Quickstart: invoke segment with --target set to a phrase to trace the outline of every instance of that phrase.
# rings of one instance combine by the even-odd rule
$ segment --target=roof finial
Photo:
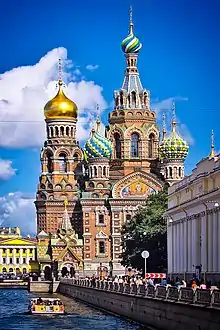
[[[176,114],[175,107],[175,103],[173,100],[172,105],[172,132],[175,132],[176,130]]]
[[[212,128],[211,139],[211,150],[209,156],[211,158],[213,158],[215,156],[214,145],[214,131]]]
[[[63,85],[62,74],[62,60],[63,59],[59,58],[58,63],[58,85],[61,86]]]
[[[166,133],[166,119],[165,112],[163,112],[162,119],[162,128],[163,126],[162,133],[162,141],[164,141]]]
[[[96,107],[97,113],[96,127],[96,131],[99,132],[100,128],[100,123],[101,125],[100,118],[100,109],[98,103]]]
[[[132,14],[133,14],[132,11],[132,6],[130,6],[130,16],[129,14],[130,18],[129,30],[129,34],[133,34],[133,27]]]
[[[64,205],[65,211],[67,209],[68,201],[66,198],[63,203]]]

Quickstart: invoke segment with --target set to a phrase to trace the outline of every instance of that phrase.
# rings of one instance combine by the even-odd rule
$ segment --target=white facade
[[[187,278],[192,277],[195,272],[196,267],[201,266],[202,275],[205,279],[220,278],[220,185],[220,155],[210,159],[206,158],[199,162],[190,176],[185,177],[184,179],[170,187],[168,193],[168,209],[165,215],[167,222],[168,248],[168,274],[173,275],[178,275]]]

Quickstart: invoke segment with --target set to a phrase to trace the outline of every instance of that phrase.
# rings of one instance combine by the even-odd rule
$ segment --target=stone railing
[[[71,285],[83,287],[91,288],[108,292],[113,292],[121,294],[127,294],[135,296],[139,296],[162,300],[166,301],[179,302],[191,304],[195,304],[199,305],[206,306],[220,307],[220,290],[199,289],[185,288],[179,288],[170,286],[166,287],[162,286],[157,286],[157,287],[141,285],[122,283],[115,283],[111,281],[89,280],[83,279],[61,278],[61,283]]]

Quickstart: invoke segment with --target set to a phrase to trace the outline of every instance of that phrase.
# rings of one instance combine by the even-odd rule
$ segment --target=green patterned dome
[[[187,158],[188,152],[189,146],[188,146],[186,141],[185,141],[174,131],[172,131],[170,135],[162,141],[159,148],[160,158],[163,159],[180,159],[185,160],[186,156]]]

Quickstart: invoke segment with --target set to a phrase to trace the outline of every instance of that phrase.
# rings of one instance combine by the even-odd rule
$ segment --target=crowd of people
[[[209,289],[214,290],[219,288],[215,279],[211,281],[206,281],[202,280],[194,279],[187,283],[184,279],[177,278],[179,277],[173,278],[165,278],[161,280],[159,279],[145,279],[141,277],[143,276],[117,276],[117,275],[113,277],[107,276],[101,278],[95,275],[94,274],[91,278],[87,277],[84,278],[92,280],[93,285],[95,286],[96,280],[100,280],[101,279],[107,281],[111,281],[114,283],[127,283],[131,285],[134,284],[139,285],[152,286],[156,288],[158,285],[167,287],[169,286],[173,286],[179,288],[186,287],[190,287],[194,289],[200,288],[201,289]]]

